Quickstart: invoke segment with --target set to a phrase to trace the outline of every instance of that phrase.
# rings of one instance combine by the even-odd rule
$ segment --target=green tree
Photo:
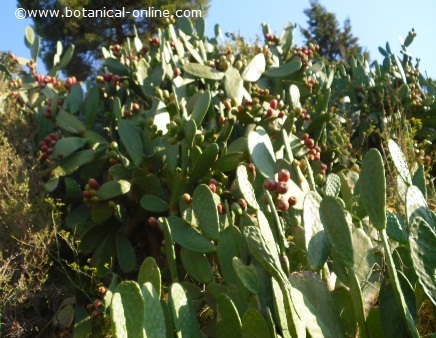
[[[127,37],[134,36],[134,28],[135,26],[140,37],[145,40],[157,32],[158,28],[163,26],[168,19],[155,17],[144,18],[134,18],[132,14],[124,17],[113,17],[93,18],[80,16],[81,17],[61,17],[39,16],[33,18],[34,28],[37,34],[42,37],[41,56],[48,69],[53,66],[53,57],[55,53],[57,41],[61,41],[64,46],[75,45],[75,56],[64,72],[69,76],[74,76],[80,80],[86,79],[91,74],[100,66],[100,60],[102,56],[102,47],[108,47],[114,44],[122,44]],[[208,0],[152,0],[145,2],[141,0],[125,0],[119,3],[109,0],[17,0],[18,6],[30,10],[59,10],[62,14],[66,6],[71,10],[77,10],[82,11],[83,8],[90,12],[100,9],[113,10],[124,8],[126,13],[142,9],[167,10],[172,13],[179,9],[200,9],[200,4],[203,4],[202,16],[206,15],[208,7]]]
[[[358,43],[358,38],[351,33],[351,23],[349,18],[346,19],[341,29],[335,14],[327,11],[325,7],[320,4],[318,0],[310,0],[310,8],[304,10],[304,14],[308,17],[308,28],[299,27],[305,39],[307,44],[312,43],[316,43],[320,46],[319,54],[329,60],[345,59],[346,60],[351,56],[362,53],[363,49]]]

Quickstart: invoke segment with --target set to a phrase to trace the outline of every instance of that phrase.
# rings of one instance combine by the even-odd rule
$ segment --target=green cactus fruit
[[[154,258],[152,257],[147,257],[142,263],[139,271],[138,278],[138,285],[142,285],[148,282],[152,284],[157,293],[159,298],[161,294],[161,273],[159,268]]]
[[[217,206],[215,202],[213,193],[209,187],[204,184],[200,184],[195,190],[192,197],[192,205],[195,216],[198,221],[198,226],[200,231],[208,238],[216,241],[219,237],[220,226],[217,209]]]
[[[200,283],[205,284],[209,283],[213,278],[213,274],[212,269],[207,258],[204,254],[193,252],[183,247],[180,252],[181,261],[185,269],[189,274],[192,277]]]
[[[144,338],[167,338],[165,319],[163,311],[161,304],[159,300],[159,296],[153,285],[149,282],[145,282],[141,287],[141,291],[144,304],[144,316],[143,318]]]
[[[230,297],[223,293],[218,296],[216,300],[218,313],[216,325],[216,338],[240,338],[242,334],[242,324],[237,310],[233,302]]]
[[[140,286],[135,281],[124,281],[119,284],[114,293],[112,298],[111,309],[112,332],[116,338],[143,338],[143,325],[145,312],[145,308],[142,294]]]
[[[176,336],[180,338],[190,337],[191,338],[201,338],[201,335],[196,316],[193,312],[190,298],[183,288],[179,283],[173,283],[170,288],[169,297],[169,306],[173,323],[174,325]]]

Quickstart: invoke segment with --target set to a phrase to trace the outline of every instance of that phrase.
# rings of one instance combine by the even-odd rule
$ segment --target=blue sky
[[[339,0],[320,0],[321,4],[325,6],[328,11],[334,12],[341,25],[348,16],[351,21],[352,33],[359,38],[359,43],[370,51],[372,59],[382,60],[378,50],[379,45],[383,47],[388,40],[393,51],[400,52],[400,46],[398,40],[398,36],[406,37],[409,30],[414,28],[417,33],[415,40],[409,48],[410,53],[415,57],[421,57],[421,72],[426,71],[429,77],[436,78],[436,0],[371,0],[361,1]],[[287,21],[306,27],[307,17],[303,14],[304,9],[309,7],[309,0],[212,0],[207,22],[207,35],[213,37],[213,27],[217,22],[221,25],[223,32],[240,33],[249,42],[255,41],[256,36],[261,36],[261,22],[269,23],[273,33],[280,34]],[[15,18],[16,0],[1,0],[0,23],[0,51],[11,51],[18,56],[28,57],[29,53],[24,44],[24,27],[32,23],[31,20],[19,20]],[[297,28],[294,42],[301,46],[303,40]]]

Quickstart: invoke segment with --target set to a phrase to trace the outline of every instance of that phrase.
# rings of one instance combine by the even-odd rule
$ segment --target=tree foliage
[[[362,53],[362,48],[358,42],[358,38],[354,36],[351,31],[351,23],[348,17],[341,28],[335,14],[327,11],[325,7],[320,4],[318,0],[310,0],[310,8],[304,10],[304,14],[308,17],[308,28],[299,27],[305,39],[307,44],[311,43],[315,43],[319,45],[319,54],[329,60],[347,59],[351,56]]]
[[[75,57],[65,70],[66,74],[82,80],[88,77],[99,65],[102,55],[101,48],[116,44],[122,44],[129,37],[134,36],[134,28],[135,26],[140,37],[145,40],[157,32],[158,28],[162,27],[168,19],[155,17],[149,18],[135,18],[131,15],[121,18],[96,18],[84,17],[64,18],[45,16],[33,17],[35,32],[42,37],[41,56],[48,69],[53,66],[53,58],[57,41],[61,41],[64,46],[75,44]],[[118,9],[125,8],[126,13],[135,10],[154,8],[156,10],[168,10],[172,13],[179,9],[200,9],[200,3],[204,3],[202,13],[204,17],[208,8],[208,0],[171,1],[167,0],[153,0],[145,2],[140,0],[126,0],[121,3],[105,0],[68,0],[64,1],[50,0],[17,0],[19,6],[31,10],[59,10],[61,14],[65,6],[72,10],[80,10],[85,9],[91,11],[101,9]]]

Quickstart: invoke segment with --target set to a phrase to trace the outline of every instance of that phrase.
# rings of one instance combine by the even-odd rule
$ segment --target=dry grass
[[[30,139],[35,128],[24,119],[21,112],[14,104],[6,99],[1,103],[0,120],[0,194],[0,286],[1,332],[4,337],[37,337],[39,332],[49,324],[59,302],[62,301],[64,290],[49,280],[50,273],[53,263],[49,253],[50,249],[54,242],[53,221],[53,212],[56,206],[46,197],[42,184],[42,172],[36,168]],[[0,91],[5,91],[5,84],[0,82]]]

